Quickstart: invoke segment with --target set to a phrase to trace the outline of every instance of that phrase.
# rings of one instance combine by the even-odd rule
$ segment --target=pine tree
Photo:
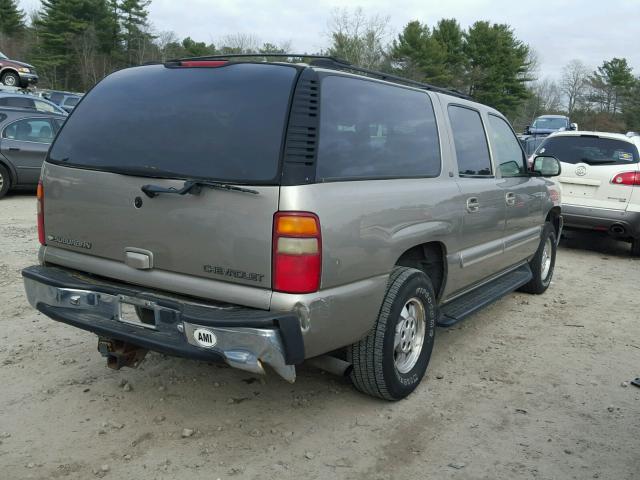
[[[446,52],[443,46],[435,39],[427,25],[416,20],[408,23],[393,43],[390,53],[390,57],[399,73],[413,79],[443,86],[448,85],[451,77],[446,67]]]
[[[16,0],[0,0],[0,34],[4,34],[10,36],[14,36],[23,32],[25,28],[25,24],[24,21],[25,15],[23,11],[19,9]]]
[[[478,101],[489,105],[499,110],[506,115],[512,114],[517,108],[529,95],[526,84],[529,79],[529,47],[515,37],[512,29],[507,24],[491,24],[485,21],[480,21],[473,24],[465,34],[464,52],[468,62],[468,92]]]
[[[128,65],[134,65],[142,63],[145,48],[149,44],[153,37],[148,33],[148,7],[151,0],[121,0],[117,7],[124,44],[124,50],[126,61]]]

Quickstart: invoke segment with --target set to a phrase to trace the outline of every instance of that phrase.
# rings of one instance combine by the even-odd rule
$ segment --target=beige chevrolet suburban
[[[246,371],[263,373],[266,365],[290,382],[296,378],[296,366],[306,359],[333,359],[361,392],[393,401],[409,395],[425,375],[438,326],[450,326],[514,289],[540,294],[550,285],[562,223],[559,190],[550,178],[561,173],[557,158],[537,156],[530,171],[519,142],[504,115],[459,93],[360,68],[330,57],[308,58],[305,64],[239,56],[194,58],[125,69],[108,76],[81,100],[55,139],[43,168],[38,194],[39,264],[22,271],[29,303],[52,319],[97,334],[99,349],[111,367],[136,366],[148,350],[208,361],[217,360]]]

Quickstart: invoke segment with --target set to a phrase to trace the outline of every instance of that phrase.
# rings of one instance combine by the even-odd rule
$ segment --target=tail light
[[[611,181],[612,184],[621,185],[640,185],[640,171],[632,171],[630,172],[625,172],[615,175]]]
[[[37,226],[39,243],[42,245],[46,245],[45,239],[44,218],[44,191],[42,181],[39,181],[37,188]]]
[[[319,218],[314,214],[305,212],[277,212],[274,217],[273,240],[273,290],[288,293],[309,293],[317,291],[320,285],[321,271],[321,235]]]
[[[227,60],[194,60],[188,61],[190,60],[180,61],[180,66],[185,67],[203,67],[207,68],[224,66],[229,63]]]

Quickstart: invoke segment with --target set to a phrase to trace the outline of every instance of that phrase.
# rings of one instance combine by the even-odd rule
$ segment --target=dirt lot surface
[[[357,394],[346,381],[304,366],[293,386],[273,375],[260,379],[243,372],[224,367],[150,354],[138,370],[110,371],[96,350],[95,336],[50,320],[29,308],[23,293],[20,270],[36,261],[35,202],[31,195],[19,194],[0,200],[0,479],[88,479],[92,478],[181,479],[253,478],[356,479],[640,479],[640,389],[622,383],[640,375],[639,262],[628,257],[628,245],[585,235],[572,235],[560,248],[553,285],[544,296],[513,294],[450,330],[439,329],[427,378],[412,396],[398,403],[388,403]]]

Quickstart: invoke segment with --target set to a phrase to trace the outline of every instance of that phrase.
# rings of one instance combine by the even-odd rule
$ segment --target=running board
[[[507,294],[515,290],[529,282],[533,276],[529,265],[526,264],[506,274],[461,296],[442,306],[438,326],[449,327],[464,319],[484,307],[496,301]]]

